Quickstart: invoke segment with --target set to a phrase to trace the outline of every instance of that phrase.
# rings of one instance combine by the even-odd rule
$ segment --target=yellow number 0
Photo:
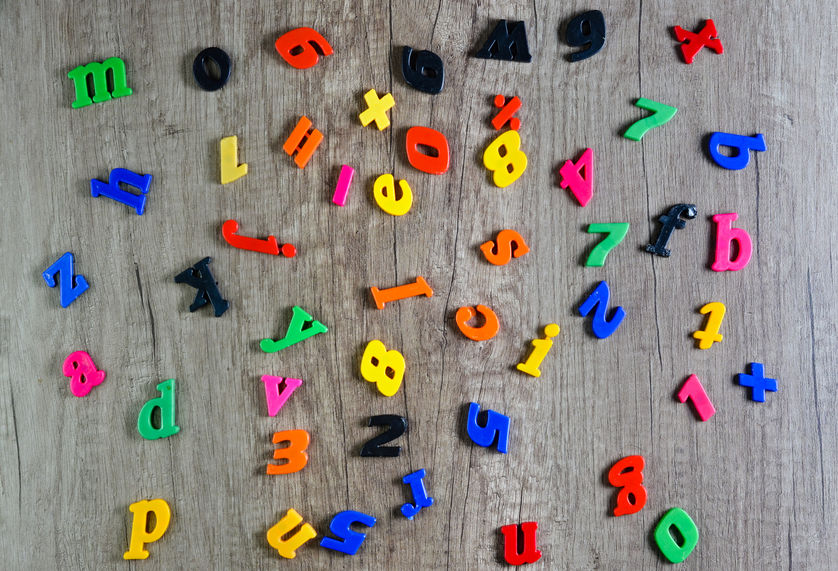
[[[527,155],[520,150],[521,140],[517,131],[511,130],[500,134],[484,151],[483,160],[484,166],[493,172],[493,182],[497,187],[504,188],[518,179],[525,172],[527,165]],[[500,153],[503,148],[504,154]]]

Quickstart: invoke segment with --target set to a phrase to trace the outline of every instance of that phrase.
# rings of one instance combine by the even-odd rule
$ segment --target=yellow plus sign
[[[379,98],[375,90],[373,89],[364,94],[364,99],[369,107],[358,116],[363,126],[366,126],[374,120],[379,131],[390,126],[390,121],[387,115],[387,111],[395,105],[394,97],[389,93],[385,94],[383,97]]]

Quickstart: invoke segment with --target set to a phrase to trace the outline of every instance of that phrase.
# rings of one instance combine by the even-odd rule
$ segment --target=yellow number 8
[[[527,155],[520,149],[521,141],[518,132],[510,129],[498,136],[484,151],[483,162],[486,168],[493,172],[493,182],[498,187],[503,188],[511,184],[523,174],[527,166]],[[500,154],[503,148],[504,153]]]

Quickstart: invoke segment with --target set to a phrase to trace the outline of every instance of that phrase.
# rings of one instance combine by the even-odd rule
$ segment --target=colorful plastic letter
[[[750,158],[749,150],[753,150],[759,152],[765,152],[767,148],[762,134],[758,134],[752,137],[720,132],[714,132],[709,139],[708,150],[716,164],[723,168],[730,170],[742,170],[748,165]],[[720,152],[719,147],[724,146],[736,149],[737,153],[731,156],[728,156]]]
[[[518,258],[528,253],[530,250],[523,238],[517,231],[506,229],[499,232],[496,237],[495,242],[489,241],[482,244],[480,248],[486,259],[490,263],[494,265],[506,265],[513,257]],[[513,244],[516,247],[512,249]]]
[[[592,327],[594,335],[600,339],[604,339],[613,334],[622,322],[626,314],[623,308],[619,306],[613,309],[610,319],[606,319],[606,312],[610,297],[610,291],[608,285],[605,281],[601,281],[588,298],[579,306],[579,312],[582,317],[586,317],[595,307],[595,312],[592,318]]]
[[[233,220],[226,220],[222,226],[222,236],[227,243],[235,248],[274,255],[279,255],[280,249],[276,238],[271,235],[267,239],[263,240],[251,237],[242,236],[238,235],[239,225],[237,221]]]
[[[671,120],[677,112],[677,108],[643,98],[639,98],[634,105],[640,108],[652,111],[652,115],[641,119],[634,123],[624,132],[623,136],[631,140],[640,141],[647,131],[653,128],[661,126]]]
[[[409,485],[413,496],[414,504],[406,503],[401,506],[401,512],[408,520],[412,520],[419,511],[423,508],[431,506],[434,502],[433,498],[428,496],[424,484],[424,478],[427,472],[423,469],[419,470],[407,475],[402,479],[403,483]]]
[[[390,126],[390,122],[387,111],[396,105],[392,94],[388,93],[379,98],[374,88],[364,94],[364,99],[368,108],[359,114],[359,119],[363,127],[374,121],[379,131],[383,130]]]
[[[151,500],[142,500],[129,505],[129,509],[133,515],[129,547],[122,557],[126,560],[146,560],[149,556],[149,552],[145,548],[145,544],[154,542],[160,539],[167,530],[171,520],[171,508],[164,499],[153,499]],[[154,513],[155,523],[153,530],[148,530],[148,517],[150,513]]]
[[[544,329],[545,339],[533,339],[531,342],[534,347],[524,363],[517,363],[517,369],[536,378],[540,377],[541,373],[539,366],[542,363],[553,343],[552,339],[560,333],[560,327],[554,323],[550,323]]]
[[[714,214],[713,219],[717,223],[716,233],[715,260],[710,268],[716,272],[727,271],[737,271],[742,269],[749,263],[752,252],[752,243],[749,234],[741,228],[733,228],[731,224],[739,218],[737,213]],[[738,252],[735,259],[731,260],[732,244],[735,240]]]
[[[698,347],[703,350],[708,349],[712,346],[714,342],[721,342],[724,336],[719,333],[720,327],[726,311],[725,305],[720,302],[711,302],[704,305],[699,311],[702,314],[709,314],[707,318],[704,330],[695,331],[692,336],[698,341]]]
[[[376,518],[372,516],[356,511],[350,510],[346,510],[335,515],[330,524],[329,528],[331,533],[342,539],[338,540],[329,537],[325,537],[320,541],[320,546],[324,548],[341,552],[350,555],[355,555],[366,537],[365,533],[358,532],[351,529],[351,525],[358,524],[373,528],[376,522]]]
[[[558,172],[562,178],[560,184],[561,188],[568,188],[569,185],[571,191],[581,207],[585,207],[592,197],[594,190],[594,155],[592,149],[588,148],[583,153],[575,165],[571,160],[567,160]],[[584,178],[582,173],[584,168]]]
[[[655,541],[662,554],[672,563],[679,563],[685,560],[692,552],[698,543],[699,535],[698,529],[688,514],[683,509],[675,507],[669,510],[661,519],[655,527],[654,535]],[[679,545],[671,533],[673,526],[683,539],[683,544]]]
[[[685,30],[679,26],[674,26],[674,32],[678,42],[684,42],[680,46],[684,60],[688,65],[692,63],[696,54],[705,46],[719,54],[723,54],[723,47],[721,41],[717,37],[717,32],[713,20],[708,19],[701,30],[696,33]]]
[[[263,375],[261,379],[264,385],[269,416],[275,417],[296,389],[303,384],[303,380],[292,378],[286,378],[270,375]],[[279,387],[284,382],[283,388],[280,392]]]
[[[627,234],[629,227],[629,223],[596,223],[588,225],[587,233],[607,233],[606,237],[593,248],[588,257],[585,264],[588,267],[602,267],[606,260],[608,253],[621,243]]]
[[[629,515],[639,512],[645,505],[647,498],[647,492],[643,484],[643,475],[642,471],[645,465],[644,458],[638,454],[624,458],[615,463],[609,471],[608,476],[609,483],[613,486],[621,488],[618,493],[616,506],[613,512],[615,516]]]
[[[537,522],[523,522],[520,526],[514,524],[506,525],[501,527],[501,532],[504,538],[504,558],[506,562],[511,565],[519,565],[537,562],[541,557],[541,551],[536,548],[536,534],[538,527]],[[523,540],[523,547],[521,551],[518,550],[518,546],[519,526]]]
[[[55,275],[59,273],[59,280],[60,303],[63,308],[67,307],[85,291],[90,287],[84,276],[80,274],[74,274],[74,255],[70,252],[66,252],[41,274],[48,287],[52,288],[56,286]]]
[[[420,296],[433,297],[433,291],[422,276],[418,276],[414,282],[381,290],[374,286],[370,288],[376,306],[379,310],[384,308],[386,304],[396,301],[412,297]]]
[[[388,430],[374,437],[365,443],[360,452],[360,456],[365,457],[399,457],[401,450],[401,446],[381,446],[388,443],[404,434],[407,430],[408,426],[407,419],[398,415],[378,415],[370,417],[368,426],[387,426]]]
[[[663,257],[670,257],[671,251],[666,246],[674,229],[683,229],[686,225],[686,221],[695,218],[697,214],[696,206],[692,204],[676,204],[665,214],[659,217],[659,221],[662,225],[655,244],[650,244],[645,247],[645,251]]]
[[[706,393],[699,379],[695,374],[691,374],[684,383],[677,396],[681,403],[685,403],[688,399],[692,401],[694,408],[701,421],[708,421],[715,413],[715,408]]]
[[[103,370],[97,370],[94,362],[88,353],[84,351],[75,351],[66,357],[62,366],[63,375],[70,378],[70,389],[73,395],[80,398],[89,394],[92,388],[100,384],[105,380],[106,372]]]
[[[529,51],[524,21],[510,22],[500,20],[483,46],[474,56],[478,58],[521,62],[528,63],[532,61],[532,57]]]
[[[411,189],[406,180],[403,179],[399,180],[399,187],[401,196],[397,196],[394,177],[392,174],[382,174],[374,180],[373,192],[373,196],[378,206],[385,212],[394,216],[401,216],[407,213],[410,209],[412,205],[413,197]]]
[[[520,98],[514,96],[508,100],[501,94],[497,94],[493,101],[495,107],[501,109],[492,119],[491,123],[495,130],[500,130],[507,122],[510,129],[517,131],[520,127],[521,123],[520,119],[513,115],[521,108],[522,104]]]
[[[268,463],[266,471],[267,475],[278,475],[295,473],[303,469],[306,465],[308,461],[308,454],[305,452],[310,442],[310,435],[306,430],[299,429],[275,432],[272,439],[273,444],[279,444],[285,442],[289,443],[287,447],[274,449],[273,459],[278,460],[284,459],[288,462],[281,464],[276,464]]]
[[[69,72],[68,77],[74,82],[75,92],[75,100],[71,106],[76,109],[96,103],[108,101],[112,99],[132,95],[132,90],[127,86],[126,67],[122,59],[115,57],[111,57],[102,62],[92,62],[86,65],[80,65]],[[87,80],[89,75],[93,75],[93,97],[91,101]],[[108,90],[107,72],[111,71],[113,91]]]
[[[229,55],[223,50],[217,47],[211,47],[203,50],[198,54],[193,62],[193,75],[200,88],[206,91],[215,91],[221,89],[227,82],[229,78],[231,67],[231,61]],[[218,77],[211,75],[207,67],[207,61],[212,61],[218,69]]]
[[[285,336],[281,339],[275,340],[268,338],[260,340],[260,347],[263,352],[272,353],[279,351],[309,338],[315,335],[327,332],[328,328],[323,324],[315,319],[303,309],[295,305],[292,309],[292,318],[286,330]],[[310,322],[309,327],[303,327]]]
[[[380,393],[388,397],[392,396],[399,390],[406,368],[406,363],[401,353],[395,350],[387,350],[385,345],[379,340],[371,340],[367,345],[361,359],[360,370],[361,375],[366,381],[375,383]]]
[[[138,215],[143,214],[149,189],[152,179],[151,174],[141,175],[127,169],[117,168],[110,171],[108,183],[92,178],[90,182],[92,196],[97,197],[102,195],[135,209]],[[120,183],[125,184],[138,189],[141,194],[134,194],[124,190],[120,187]]]
[[[508,442],[510,426],[510,417],[492,410],[488,410],[481,413],[479,404],[472,402],[469,405],[466,426],[467,432],[472,441],[476,444],[483,447],[490,447],[497,441],[497,451],[501,453],[506,453],[508,449]],[[485,416],[485,426],[480,426],[478,419],[478,415]]]
[[[568,54],[568,60],[572,62],[582,61],[598,53],[605,44],[606,36],[606,26],[603,14],[597,10],[591,10],[573,18],[566,27],[565,36],[567,44],[573,47],[582,47],[586,49]]]
[[[492,309],[484,305],[477,305],[476,307],[466,306],[459,308],[455,315],[455,321],[461,333],[471,340],[478,341],[484,341],[492,338],[499,332],[499,319]],[[478,327],[474,327],[467,325],[468,321],[474,318],[478,313],[484,318],[484,324]]]
[[[345,206],[350,186],[355,172],[354,168],[348,165],[342,165],[338,180],[332,200],[334,204],[342,207]]]
[[[314,152],[323,140],[323,135],[318,129],[311,129],[312,123],[306,116],[302,116],[295,127],[292,132],[283,144],[283,150],[290,156],[296,153],[295,162],[300,169],[305,168]]]
[[[527,155],[520,149],[521,141],[518,131],[510,130],[502,133],[491,143],[486,148],[483,155],[483,164],[493,175],[493,183],[500,188],[505,188],[517,180],[523,174],[527,167]]]
[[[246,175],[248,171],[248,165],[245,163],[239,164],[237,153],[237,136],[224,137],[220,141],[220,176],[221,184],[227,184],[236,180]]]
[[[212,260],[211,256],[205,258],[179,274],[175,278],[175,283],[184,283],[198,290],[194,299],[189,308],[191,313],[211,303],[216,317],[223,315],[229,307],[229,302],[222,298],[217,283],[212,274],[209,268],[209,264]]]
[[[157,385],[157,389],[162,395],[146,402],[140,410],[137,427],[141,436],[148,440],[152,440],[169,437],[178,433],[181,428],[175,424],[175,390],[176,386],[175,379],[169,379]],[[160,410],[160,427],[154,427],[152,420],[155,407]]]
[[[266,535],[269,545],[275,549],[283,558],[292,559],[296,557],[296,550],[300,548],[303,544],[317,536],[315,529],[308,523],[304,523],[297,532],[290,537],[284,540],[282,538],[298,526],[303,520],[302,516],[293,509],[288,509],[284,517],[278,521],[275,525],[268,529]]]
[[[776,392],[778,388],[776,379],[766,378],[764,374],[764,366],[760,363],[750,363],[750,374],[741,373],[737,375],[740,386],[752,388],[752,400],[756,402],[765,402],[765,391]]]
[[[450,155],[448,143],[444,135],[440,132],[430,128],[421,126],[413,126],[406,132],[406,152],[409,163],[416,169],[429,174],[440,175],[446,173],[449,167]],[[420,144],[423,147],[428,147],[436,154],[430,155],[419,149]]]
[[[291,66],[298,69],[306,69],[318,64],[319,55],[328,56],[333,54],[333,49],[325,38],[312,28],[301,27],[292,30],[279,37],[275,42],[275,47],[280,56]]]
[[[402,53],[402,64],[401,68],[403,77],[407,84],[420,91],[431,94],[440,93],[444,85],[444,66],[440,57],[436,54],[427,50],[415,51],[410,47],[404,45]]]

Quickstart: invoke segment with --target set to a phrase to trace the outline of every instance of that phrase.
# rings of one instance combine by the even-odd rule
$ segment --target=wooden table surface
[[[501,525],[537,520],[541,569],[666,569],[651,534],[657,521],[672,506],[686,509],[700,530],[700,541],[683,569],[838,569],[835,269],[836,151],[836,6],[826,2],[503,2],[225,2],[7,2],[0,4],[0,185],[3,195],[0,428],[0,549],[5,569],[122,568],[132,519],[127,506],[140,499],[165,498],[173,512],[171,526],[139,568],[220,568],[474,569],[503,567]],[[494,187],[480,157],[497,133],[490,124],[497,93],[521,96],[520,137],[529,161],[525,174],[505,190]],[[75,110],[71,68],[115,55],[125,60],[133,95]],[[715,235],[712,214],[734,211],[755,245],[749,266],[735,273],[710,271]],[[398,394],[387,399],[359,375],[360,355],[372,338],[403,354],[408,368]],[[612,516],[616,493],[605,477],[615,460],[643,454],[648,502],[637,515]],[[451,168],[441,177],[418,172],[405,159],[405,132],[415,124],[441,130],[450,144]],[[137,431],[138,412],[161,381],[176,378],[177,436],[147,441]],[[532,64],[478,59],[473,55],[501,17],[526,22]],[[605,13],[608,43],[595,57],[570,64],[562,30],[570,18],[592,8]],[[114,167],[153,175],[145,215],[90,192],[90,178],[105,180]],[[301,25],[318,29],[335,49],[310,70],[294,70],[273,49],[277,36]],[[767,146],[743,171],[724,170],[707,158],[706,139],[712,131],[764,135]],[[335,513],[350,509],[374,515],[378,521],[354,558],[318,547]],[[413,89],[402,78],[398,60],[404,45],[436,51],[445,63],[445,90],[433,96]],[[465,434],[465,406],[473,401],[511,417],[509,453],[475,446]],[[576,308],[602,279],[628,315],[614,336],[598,341]],[[274,431],[305,428],[311,435],[308,466],[293,475],[267,476]],[[218,319],[209,310],[187,311],[196,291],[173,277],[206,256],[230,309]],[[376,414],[401,414],[410,421],[399,458],[360,458],[359,448],[377,432],[366,421]],[[557,168],[590,146],[596,154],[596,194],[585,209],[558,185]],[[288,562],[268,545],[265,533],[292,507],[319,533]],[[65,310],[40,274],[67,250],[91,287]],[[221,223],[233,217],[251,237],[272,235],[299,248],[293,260],[234,249],[221,238]],[[199,90],[190,71],[197,52],[218,45],[234,59],[231,79],[219,92]],[[295,305],[327,324],[328,332],[271,355],[259,350],[260,339],[282,337]],[[415,196],[411,212],[397,219],[381,211],[372,198],[372,181],[383,172],[408,180]],[[459,333],[452,317],[458,307],[481,303],[496,310],[502,325],[496,338],[477,344]],[[108,378],[83,399],[72,396],[61,363],[75,350],[87,350]],[[658,233],[657,217],[676,203],[696,203],[699,215],[672,236],[670,259],[641,251]],[[724,45],[724,55],[704,49],[690,66],[683,63],[672,26],[695,30],[712,17]],[[584,231],[593,222],[630,222],[629,234],[600,268],[583,266],[596,237]],[[326,138],[303,171],[282,150],[282,143],[303,114]],[[531,253],[504,266],[488,265],[478,247],[506,227],[524,235]],[[639,96],[678,107],[675,118],[635,143],[620,134],[644,113],[633,105]],[[724,301],[723,342],[699,351],[690,335],[704,325],[697,308],[710,301]],[[424,275],[434,295],[375,308],[368,288],[404,284]],[[373,88],[396,97],[388,130],[360,126],[363,92]],[[514,369],[551,321],[562,326],[537,380]],[[219,180],[219,139],[236,134],[248,175],[223,187]],[[701,379],[717,411],[703,423],[674,394],[693,372]],[[267,416],[262,374],[304,379],[277,417]],[[398,511],[411,497],[400,478],[421,468],[434,503],[408,522]],[[780,385],[761,405],[736,380],[753,361]],[[357,169],[346,208],[330,202],[341,164]]]

